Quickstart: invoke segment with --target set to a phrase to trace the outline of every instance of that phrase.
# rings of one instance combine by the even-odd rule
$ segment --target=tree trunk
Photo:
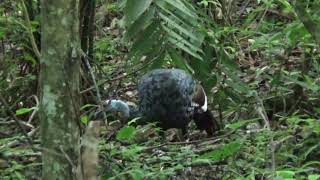
[[[81,173],[80,148],[79,110],[79,94],[80,60],[78,51],[80,47],[79,39],[78,0],[59,0],[57,1],[41,1],[41,29],[42,33],[41,42],[41,47],[42,55],[40,63],[40,104],[41,138],[43,153],[42,159],[43,163],[42,179],[48,180],[55,179],[82,179]]]

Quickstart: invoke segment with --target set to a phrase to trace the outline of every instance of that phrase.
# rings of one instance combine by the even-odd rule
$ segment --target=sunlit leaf
[[[127,127],[122,127],[124,128],[120,129],[116,136],[117,139],[120,140],[131,140],[133,138],[136,131],[137,130],[133,127],[131,126],[125,126]]]
[[[276,171],[276,174],[277,176],[285,179],[294,178],[295,172],[287,170],[284,170],[280,171]]]
[[[16,115],[19,116],[17,115],[22,115],[30,112],[36,109],[37,108],[33,107],[31,108],[21,108],[17,110],[16,111]]]
[[[84,115],[83,117],[82,115],[80,119],[83,124],[88,125],[89,119],[87,115]]]
[[[82,106],[81,106],[80,110],[83,110],[87,108],[93,107],[97,107],[97,105],[91,104],[86,104]]]
[[[313,175],[308,175],[308,180],[319,180],[320,179],[320,175],[318,174],[311,174]]]

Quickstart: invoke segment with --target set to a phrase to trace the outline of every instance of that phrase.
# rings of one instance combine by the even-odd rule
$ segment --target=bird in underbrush
[[[133,118],[139,116],[150,122],[158,122],[160,127],[164,129],[175,128],[181,129],[185,136],[187,132],[188,123],[193,119],[198,129],[206,131],[209,136],[212,136],[216,131],[220,129],[219,123],[214,118],[212,114],[208,109],[207,104],[207,97],[202,86],[193,79],[191,75],[180,69],[156,69],[142,76],[137,85],[139,101],[137,107],[130,106],[125,102],[121,100],[107,100],[103,103],[102,110],[108,112],[120,112],[120,113],[124,119]]]

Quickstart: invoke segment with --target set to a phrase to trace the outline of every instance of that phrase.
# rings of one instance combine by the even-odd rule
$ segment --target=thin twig
[[[33,125],[23,121],[20,121],[21,125],[23,125],[25,128],[30,129],[35,129],[35,127]],[[17,123],[14,121],[16,120],[12,120],[8,121],[4,121],[2,122],[1,120],[0,125],[9,125]]]
[[[59,146],[60,150],[64,156],[64,157],[69,163],[73,169],[76,167],[75,164],[74,164],[69,156],[64,150],[62,145]]]
[[[92,70],[92,68],[89,62],[89,57],[81,50],[80,52],[81,54],[84,58],[86,65],[88,68],[90,72],[91,77],[94,84],[93,88],[95,88],[96,89],[98,101],[101,102],[101,96],[96,80],[94,73]]]
[[[20,143],[20,140],[15,140],[13,141],[12,141],[0,147],[0,149],[6,148],[10,148],[16,146]],[[39,128],[36,128],[32,130],[33,131],[28,132],[26,136],[27,138],[28,139],[34,136],[37,131]],[[33,145],[32,143],[31,145]]]
[[[90,72],[91,77],[94,84],[94,86],[93,86],[96,90],[97,99],[99,103],[102,102],[101,96],[98,85],[97,84],[95,76],[93,71],[92,70],[89,60],[89,58],[81,49],[80,52],[84,58],[86,65],[88,68]],[[103,119],[106,119],[107,116],[105,111],[102,111]]]
[[[39,101],[36,95],[32,95],[33,98],[35,99],[36,105],[37,108],[34,108],[34,109],[27,122],[29,125],[38,111],[39,107]]]

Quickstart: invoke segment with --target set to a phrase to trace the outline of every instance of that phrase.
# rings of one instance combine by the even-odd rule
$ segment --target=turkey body
[[[173,128],[180,128],[185,134],[187,126],[192,115],[193,110],[192,103],[192,98],[195,91],[196,83],[192,76],[186,73],[185,71],[177,69],[158,69],[150,72],[143,76],[140,80],[138,84],[139,108],[140,113],[147,119],[150,121],[154,121],[159,122],[159,126],[164,129]]]
[[[146,122],[157,122],[159,126],[165,130],[171,128],[180,128],[185,136],[187,132],[188,123],[193,119],[198,129],[206,131],[209,136],[213,135],[214,132],[220,129],[219,123],[215,120],[213,115],[207,108],[207,97],[202,86],[193,79],[191,75],[180,69],[156,69],[148,73],[141,77],[137,85],[139,102],[137,107],[131,107],[125,102],[121,100],[106,100],[103,104],[102,111],[111,112],[119,112],[123,115],[124,119],[135,118],[133,117],[141,116]]]

